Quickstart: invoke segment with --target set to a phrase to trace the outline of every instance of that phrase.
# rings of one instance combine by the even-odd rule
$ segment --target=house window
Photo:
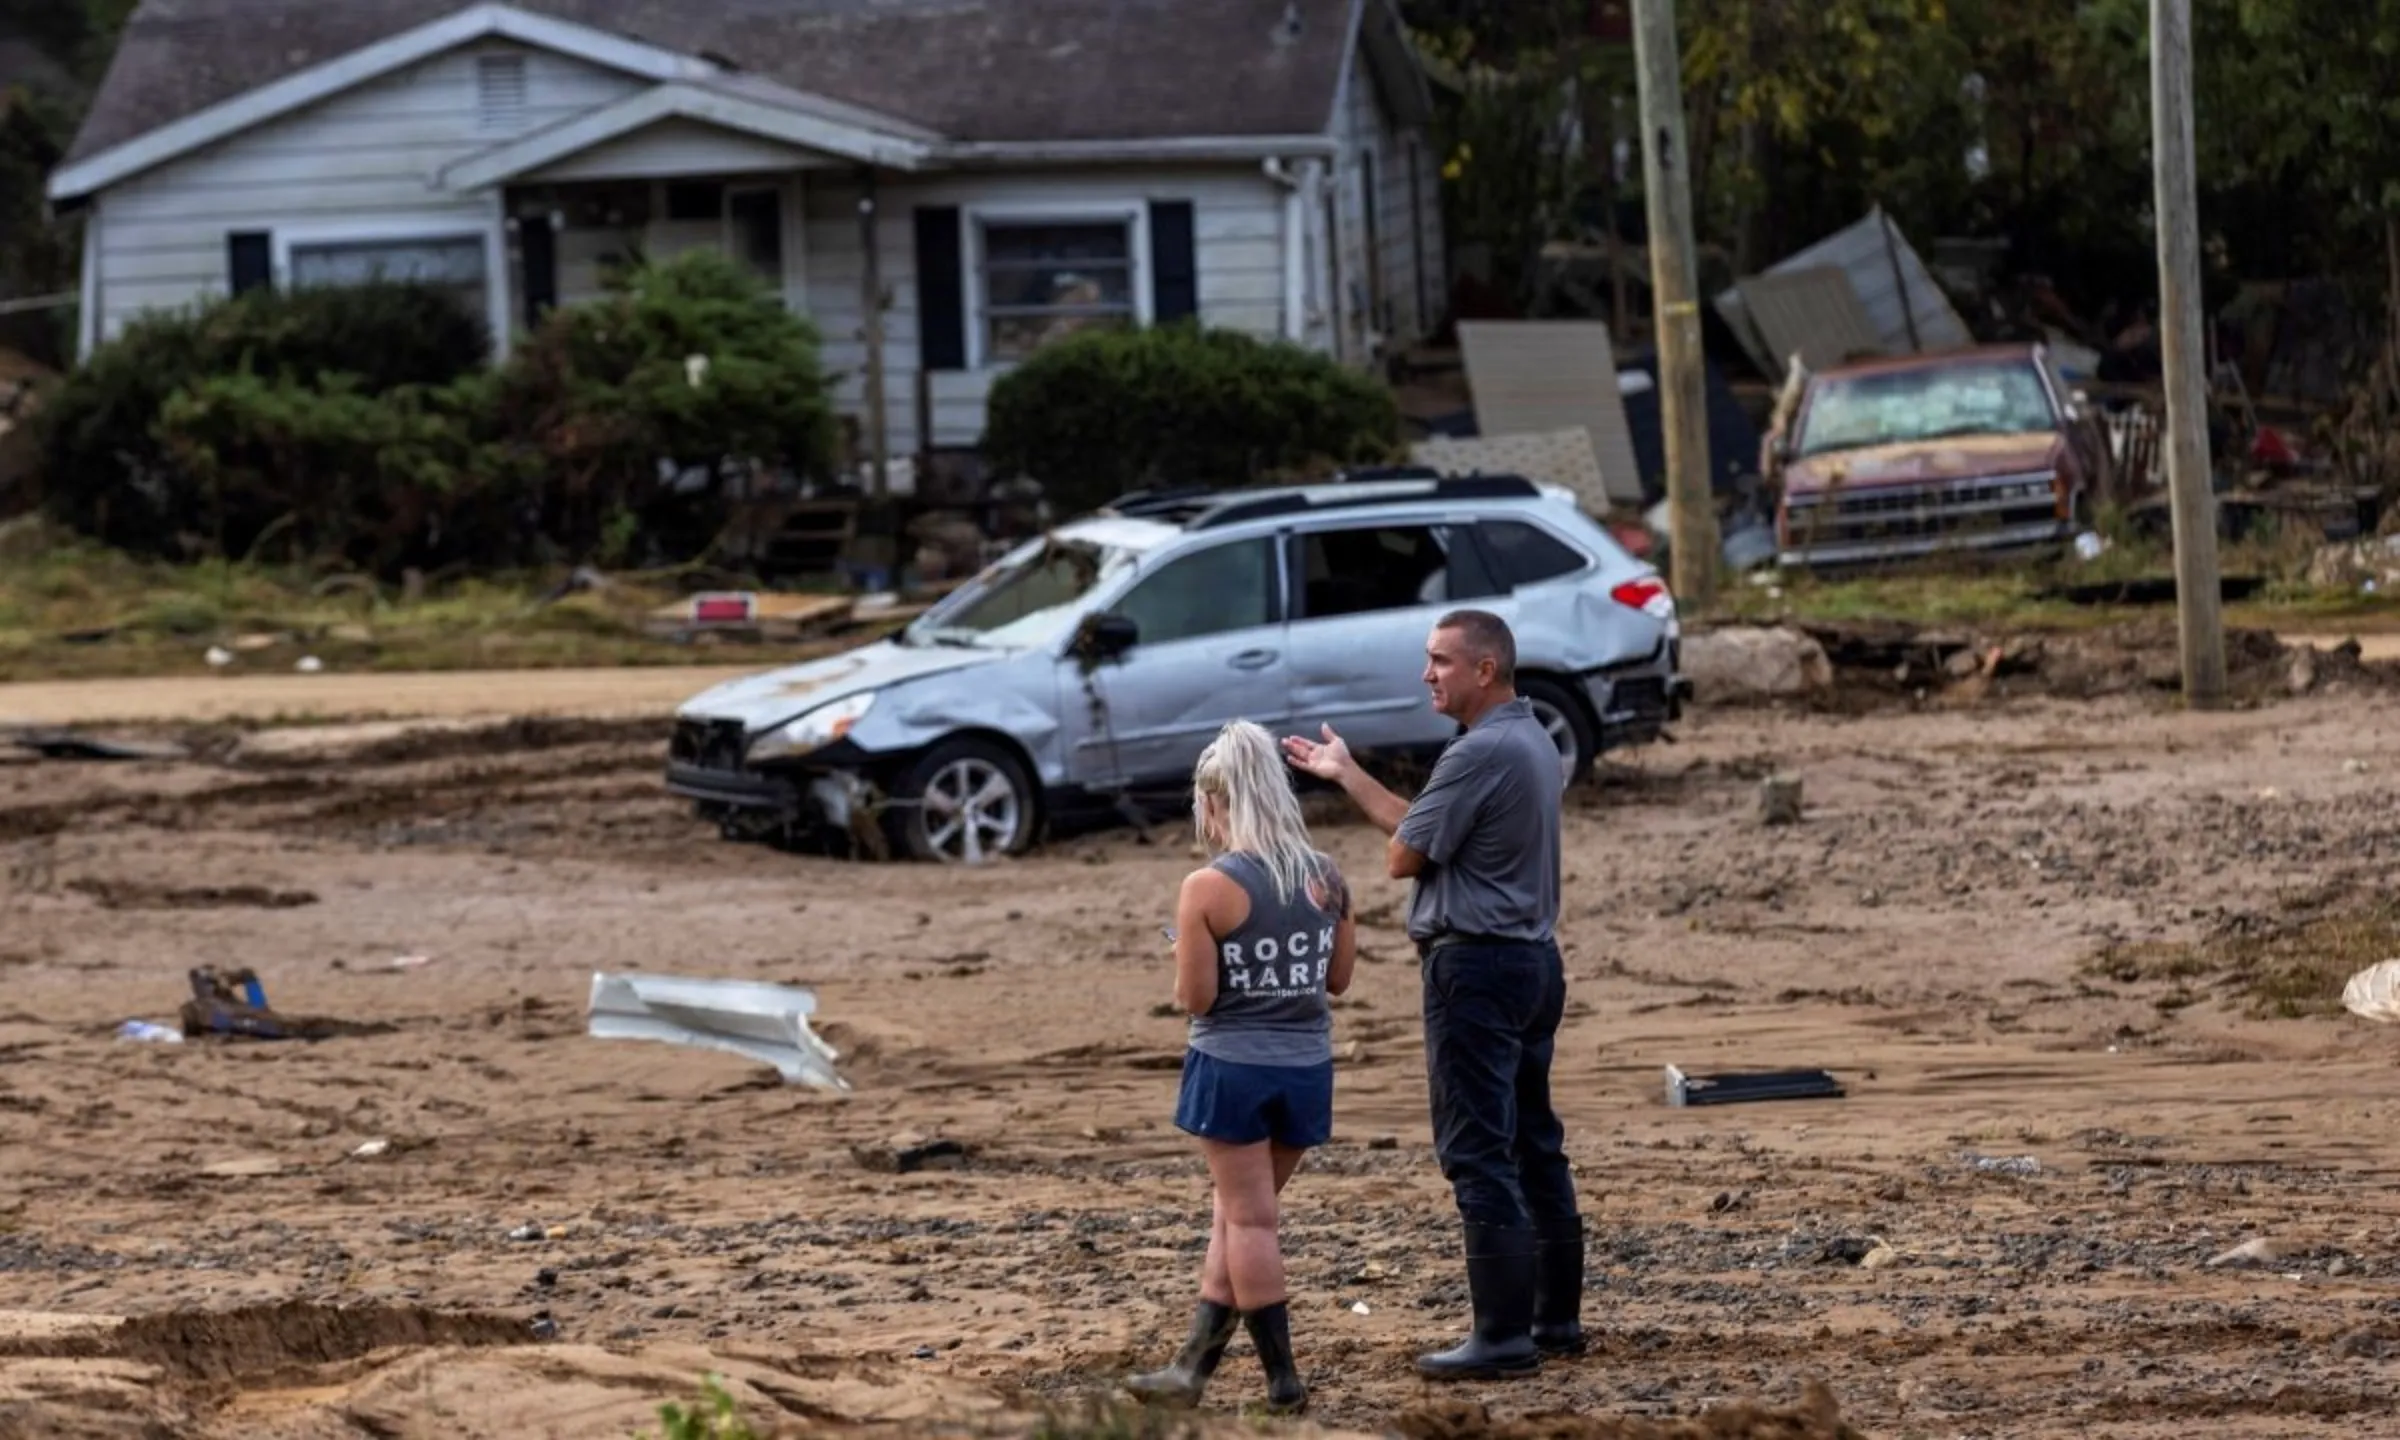
[[[1129,218],[1094,221],[982,221],[981,227],[985,362],[1004,363],[1024,359],[1050,341],[1091,328],[1127,325],[1137,322],[1133,224]]]
[[[784,278],[782,194],[777,188],[730,190],[726,210],[729,254],[773,287],[780,290]]]
[[[454,294],[469,313],[481,320],[488,315],[488,278],[486,238],[476,234],[405,240],[293,242],[288,253],[289,278],[292,286],[365,284],[379,280],[423,282]]]

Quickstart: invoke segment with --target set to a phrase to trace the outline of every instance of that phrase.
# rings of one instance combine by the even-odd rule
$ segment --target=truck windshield
[[[2051,430],[2057,423],[2039,370],[2031,362],[1966,363],[1820,380],[1809,399],[1797,450],[1803,456],[1851,448],[1921,441],[1966,434],[2023,434]]]
[[[1011,648],[1039,645],[1062,633],[1078,612],[1079,603],[1099,585],[1136,561],[1136,551],[1053,537],[1029,553],[1010,557],[936,606],[906,630],[909,643]]]

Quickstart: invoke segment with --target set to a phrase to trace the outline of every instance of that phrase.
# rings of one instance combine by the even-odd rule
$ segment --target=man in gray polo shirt
[[[1419,1372],[1435,1378],[1495,1378],[1533,1373],[1543,1353],[1580,1353],[1583,1228],[1548,1080],[1566,987],[1554,931],[1560,903],[1560,836],[1564,773],[1556,746],[1514,687],[1515,644],[1507,623],[1489,612],[1462,609],[1442,616],[1429,637],[1424,675],[1435,710],[1462,725],[1413,803],[1403,801],[1362,771],[1329,725],[1320,742],[1287,737],[1286,758],[1296,768],[1339,785],[1390,839],[1386,855],[1391,876],[1415,880],[1406,927],[1421,952],[1430,1108],[1437,1154],[1461,1212],[1474,1326],[1465,1343],[1418,1359]]]

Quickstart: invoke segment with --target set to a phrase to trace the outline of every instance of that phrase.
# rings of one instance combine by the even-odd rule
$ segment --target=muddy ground
[[[713,1368],[757,1415],[801,1429],[994,1417],[1077,1403],[1180,1338],[1205,1221],[1205,1175],[1169,1120],[1180,1044],[1157,927],[1191,858],[1181,831],[1091,835],[980,873],[858,865],[724,843],[660,794],[655,724],[559,721],[264,752],[217,745],[208,761],[0,764],[0,1312],[0,1375],[0,1435],[629,1435]],[[1454,1337],[1466,1314],[1451,1211],[1428,1144],[1414,964],[1373,834],[1326,809],[1319,836],[1363,881],[1365,965],[1339,1016],[1338,1133],[1288,1195],[1296,1339],[1324,1427],[1449,1438],[1541,1411],[1662,1418],[1741,1398],[1786,1404],[1821,1379],[1850,1423],[1877,1437],[2360,1435],[2400,1403],[2400,1034],[2337,1013],[2268,1017],[2202,972],[2112,981],[2092,957],[2278,927],[2387,895],[2400,850],[2400,713],[2372,686],[2192,716],[2140,685],[2080,701],[2010,693],[2004,679],[1951,699],[1699,716],[1671,744],[1613,762],[1571,804],[1565,934],[1574,989],[1557,1084],[1590,1214],[1592,1355],[1462,1397],[1413,1379],[1408,1356]],[[738,1058],[582,1035],[592,972],[628,968],[809,984],[854,1092],[794,1090]],[[255,966],[279,1007],[393,1027],[316,1043],[139,1045],[114,1038],[127,1018],[172,1022],[194,964]],[[1824,1066],[1850,1087],[1846,1099],[1674,1111],[1660,1103],[1665,1067]],[[900,1132],[961,1141],[964,1164],[895,1175],[861,1160]],[[1796,828],[1756,823],[1758,781],[1800,775],[1809,809]],[[1228,1416],[1260,1386],[1241,1343],[1210,1398]]]

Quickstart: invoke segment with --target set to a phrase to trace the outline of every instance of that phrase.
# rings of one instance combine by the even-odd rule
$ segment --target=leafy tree
[[[2252,184],[2302,203],[2296,219],[2323,247],[2312,259],[2324,266],[2379,277],[2400,328],[2400,0],[2200,0],[2194,61],[2202,88],[2196,98],[2197,124],[2212,177]]]

